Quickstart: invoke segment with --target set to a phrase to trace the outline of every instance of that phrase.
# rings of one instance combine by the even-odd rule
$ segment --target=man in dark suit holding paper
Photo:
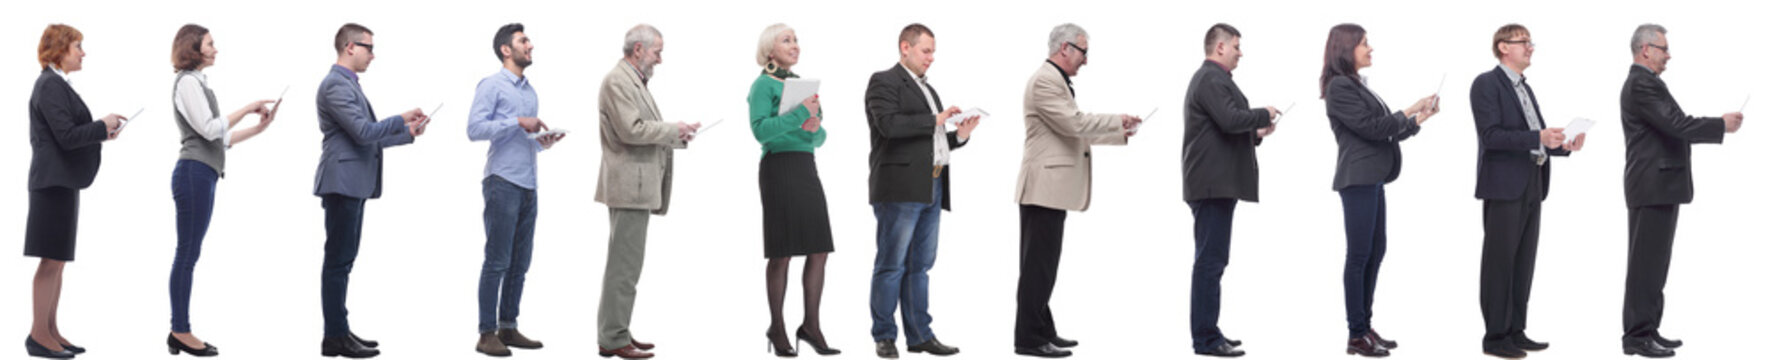
[[[1472,84],[1470,96],[1478,143],[1476,197],[1483,200],[1484,241],[1480,273],[1480,306],[1486,329],[1482,345],[1484,353],[1505,358],[1526,357],[1525,350],[1542,351],[1550,345],[1529,339],[1524,333],[1527,308],[1535,263],[1541,215],[1541,203],[1549,193],[1550,167],[1549,156],[1566,156],[1582,147],[1586,134],[1566,136],[1563,128],[1547,128],[1536,98],[1522,71],[1530,66],[1535,48],[1529,31],[1520,24],[1507,24],[1493,35],[1492,52],[1501,63],[1493,70],[1479,75]]]
[[[1652,23],[1637,27],[1632,38],[1632,52],[1634,61],[1621,94],[1621,115],[1626,144],[1626,160],[1624,187],[1628,207],[1630,241],[1624,307],[1622,344],[1624,353],[1656,358],[1674,356],[1673,349],[1682,345],[1682,341],[1665,338],[1659,332],[1664,302],[1662,291],[1666,282],[1680,205],[1692,202],[1694,192],[1690,163],[1692,143],[1722,143],[1725,133],[1735,133],[1742,125],[1743,116],[1740,112],[1726,113],[1721,118],[1690,116],[1681,109],[1660,77],[1671,57],[1664,27]]]
[[[1211,27],[1204,38],[1206,59],[1190,81],[1185,100],[1185,136],[1183,148],[1183,193],[1194,217],[1195,255],[1193,266],[1190,315],[1195,354],[1228,357],[1242,356],[1245,352],[1236,348],[1242,341],[1227,339],[1217,327],[1220,306],[1220,280],[1228,262],[1233,212],[1238,201],[1256,202],[1258,198],[1258,164],[1254,148],[1276,129],[1274,121],[1280,113],[1275,107],[1252,108],[1231,76],[1241,58],[1241,33],[1232,26],[1220,23]]]

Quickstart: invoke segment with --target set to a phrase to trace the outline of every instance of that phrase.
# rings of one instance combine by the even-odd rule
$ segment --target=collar
[[[650,79],[648,79],[647,75],[638,68],[631,59],[624,58],[622,62],[628,66],[635,74],[643,85],[647,85]]]
[[[507,81],[519,87],[527,83],[527,77],[523,76],[519,76],[507,69],[501,66],[498,74]]]
[[[908,77],[921,85],[927,85],[927,74],[924,76],[919,76],[909,70],[909,68],[904,66],[903,64],[899,64],[898,67],[903,70]]]
[[[1228,75],[1232,73],[1230,68],[1223,64],[1215,60],[1208,59],[1204,61],[1218,66],[1222,70],[1228,74]]]
[[[333,66],[335,72],[341,72],[348,75],[354,82],[358,82],[360,79],[355,71],[335,63]]]
[[[60,69],[54,65],[50,65],[49,67],[53,72],[64,80],[64,82],[71,84],[71,80],[68,74]]]
[[[1509,80],[1511,85],[1516,86],[1522,86],[1525,80],[1524,75],[1503,64],[1499,64],[1498,67],[1502,70]]]
[[[1660,74],[1655,71],[1647,66],[1637,63],[1633,63],[1634,68],[1640,68],[1650,73],[1654,76],[1659,77]]]
[[[1050,59],[1046,60],[1046,62],[1056,69],[1061,76],[1064,80],[1067,86],[1070,93],[1075,97],[1075,90],[1072,86],[1072,81],[1069,76],[1065,72],[1062,67],[1061,67]]]

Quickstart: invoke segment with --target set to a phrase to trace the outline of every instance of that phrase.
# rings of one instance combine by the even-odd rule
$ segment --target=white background
[[[795,26],[804,51],[796,73],[823,80],[829,140],[817,153],[836,235],[823,309],[825,333],[847,358],[872,358],[867,303],[875,224],[866,196],[867,133],[862,99],[867,76],[895,64],[897,30],[913,21],[933,27],[940,47],[929,77],[948,104],[994,112],[955,159],[953,212],[944,215],[941,257],[932,275],[934,329],[965,358],[1011,358],[1018,224],[1013,194],[1022,144],[1021,100],[1026,80],[1042,63],[1051,27],[1075,21],[1091,32],[1092,60],[1074,80],[1082,109],[1092,112],[1143,114],[1161,108],[1129,146],[1098,149],[1091,211],[1069,214],[1066,254],[1052,303],[1062,336],[1081,340],[1076,359],[1187,357],[1191,221],[1179,190],[1184,84],[1201,63],[1202,34],[1216,21],[1242,29],[1245,57],[1235,77],[1254,104],[1298,105],[1261,149],[1264,203],[1239,206],[1221,326],[1257,359],[1341,358],[1346,334],[1341,284],[1344,243],[1338,196],[1330,190],[1335,148],[1316,87],[1326,29],[1345,21],[1365,25],[1375,51],[1371,85],[1396,107],[1430,94],[1445,73],[1444,112],[1406,143],[1402,178],[1389,186],[1390,246],[1375,305],[1375,327],[1402,343],[1399,359],[1481,358],[1477,299],[1482,203],[1472,198],[1476,148],[1467,95],[1471,79],[1497,64],[1488,49],[1493,30],[1511,21],[1528,25],[1539,48],[1527,73],[1550,124],[1585,116],[1598,122],[1584,152],[1554,161],[1529,332],[1554,346],[1533,358],[1617,358],[1627,239],[1617,95],[1630,65],[1627,43],[1636,24],[1666,24],[1675,57],[1664,77],[1687,112],[1710,117],[1734,110],[1753,92],[1747,130],[1695,149],[1696,202],[1684,207],[1669,284],[1664,334],[1689,340],[1682,358],[1732,358],[1764,350],[1769,249],[1767,145],[1756,109],[1769,107],[1767,28],[1749,3],[1696,1],[1650,3],[1228,2],[1220,4],[1100,1],[1015,3],[978,1],[864,3],[824,1],[422,2],[22,1],[9,6],[0,24],[0,112],[16,119],[0,129],[14,145],[0,147],[1,229],[17,252],[26,215],[27,109],[37,38],[48,23],[69,23],[85,33],[86,63],[72,82],[96,115],[148,109],[118,140],[105,143],[104,164],[95,185],[83,192],[79,258],[68,267],[59,323],[66,337],[92,349],[85,359],[133,359],[157,356],[168,327],[167,273],[176,241],[169,185],[179,140],[172,121],[169,43],[180,24],[209,26],[221,54],[208,73],[225,112],[291,87],[281,117],[267,133],[233,148],[198,271],[191,318],[197,333],[234,359],[312,358],[321,337],[318,279],[324,235],[319,200],[310,194],[319,141],[312,95],[335,58],[330,39],[341,23],[358,21],[376,31],[377,58],[361,82],[382,116],[446,103],[427,135],[387,153],[385,197],[370,202],[350,299],[354,331],[381,342],[387,359],[474,359],[477,284],[483,245],[480,182],[486,144],[467,142],[463,125],[476,81],[499,70],[489,42],[498,25],[522,21],[537,47],[529,74],[541,97],[541,118],[576,133],[540,157],[541,215],[521,320],[524,332],[548,344],[542,351],[517,351],[518,358],[590,358],[595,352],[595,318],[608,233],[606,208],[592,200],[599,159],[595,102],[598,82],[618,61],[623,31],[639,22],[657,25],[666,39],[665,61],[650,85],[668,121],[728,121],[678,153],[673,212],[653,220],[633,331],[667,359],[769,358],[754,346],[767,323],[755,174],[760,151],[744,125],[757,33],[771,23]],[[6,265],[0,319],[16,337],[29,329],[29,280],[38,260],[20,256]],[[790,328],[800,323],[798,260],[787,305]]]

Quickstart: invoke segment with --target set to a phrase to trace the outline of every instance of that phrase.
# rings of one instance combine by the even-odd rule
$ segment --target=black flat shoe
[[[1048,358],[1060,358],[1072,356],[1072,351],[1062,349],[1051,343],[1032,348],[1017,347],[1014,353],[1021,355]]]
[[[817,354],[824,356],[841,354],[841,350],[829,347],[822,339],[812,339],[802,325],[802,327],[797,328],[796,335],[797,342],[807,342],[811,343],[813,348]]]
[[[915,353],[928,353],[933,355],[944,356],[953,355],[959,353],[960,349],[940,343],[937,339],[932,337],[930,340],[920,344],[909,346],[908,351]]]
[[[167,346],[171,355],[178,355],[181,351],[197,357],[204,357],[215,356],[219,354],[218,348],[206,342],[204,344],[204,348],[200,349],[194,349],[185,345],[170,333],[167,338]]]
[[[877,356],[883,359],[897,359],[899,356],[896,346],[892,340],[882,340],[876,342],[876,352]]]
[[[1242,345],[1244,343],[1240,340],[1231,339],[1227,338],[1228,339],[1224,339],[1225,343],[1229,344],[1234,347],[1238,347]]]
[[[1523,333],[1513,338],[1512,343],[1521,350],[1530,351],[1541,351],[1549,348],[1549,343],[1535,341],[1527,337]]]
[[[1682,340],[1665,338],[1659,334],[1654,334],[1650,337],[1659,345],[1670,350],[1681,347],[1684,343]],[[63,348],[69,348],[65,344]],[[80,351],[76,351],[77,354]]]
[[[1066,339],[1055,336],[1049,342],[1053,345],[1059,348],[1070,348],[1078,346],[1079,342],[1074,340]]]
[[[348,332],[347,335],[349,338],[355,341],[365,347],[370,348],[375,348],[379,347],[379,342],[374,340],[370,340],[364,339],[360,337],[353,332]]]
[[[77,346],[70,344],[60,344],[63,348],[77,355],[85,353],[87,351],[84,347]]]
[[[1484,354],[1502,358],[1517,359],[1526,357],[1528,354],[1520,348],[1508,345],[1501,345],[1497,346],[1488,346],[1484,348]]]
[[[367,346],[353,339],[352,336],[335,336],[324,338],[322,344],[322,355],[328,357],[341,356],[349,358],[367,358],[376,356],[380,354],[379,350]]]
[[[1652,338],[1635,338],[1633,339],[1625,339],[1623,345],[1623,352],[1627,355],[1637,355],[1650,358],[1665,358],[1675,356],[1675,351],[1662,346]]]
[[[1246,354],[1244,351],[1231,344],[1229,340],[1217,346],[1204,351],[1198,351],[1193,352],[1198,355],[1221,357],[1240,357]]]
[[[27,336],[25,344],[26,349],[29,356],[37,357],[61,359],[72,359],[75,355],[73,352],[66,349],[58,351],[51,351],[46,347],[34,341],[31,337]]]

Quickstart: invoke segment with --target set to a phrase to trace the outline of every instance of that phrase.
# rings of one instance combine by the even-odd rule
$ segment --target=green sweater
[[[822,126],[815,132],[808,132],[800,128],[801,124],[812,116],[803,104],[785,114],[777,115],[785,83],[761,73],[752,86],[748,97],[750,126],[754,136],[761,145],[764,154],[795,151],[810,152],[824,143],[827,135]]]

